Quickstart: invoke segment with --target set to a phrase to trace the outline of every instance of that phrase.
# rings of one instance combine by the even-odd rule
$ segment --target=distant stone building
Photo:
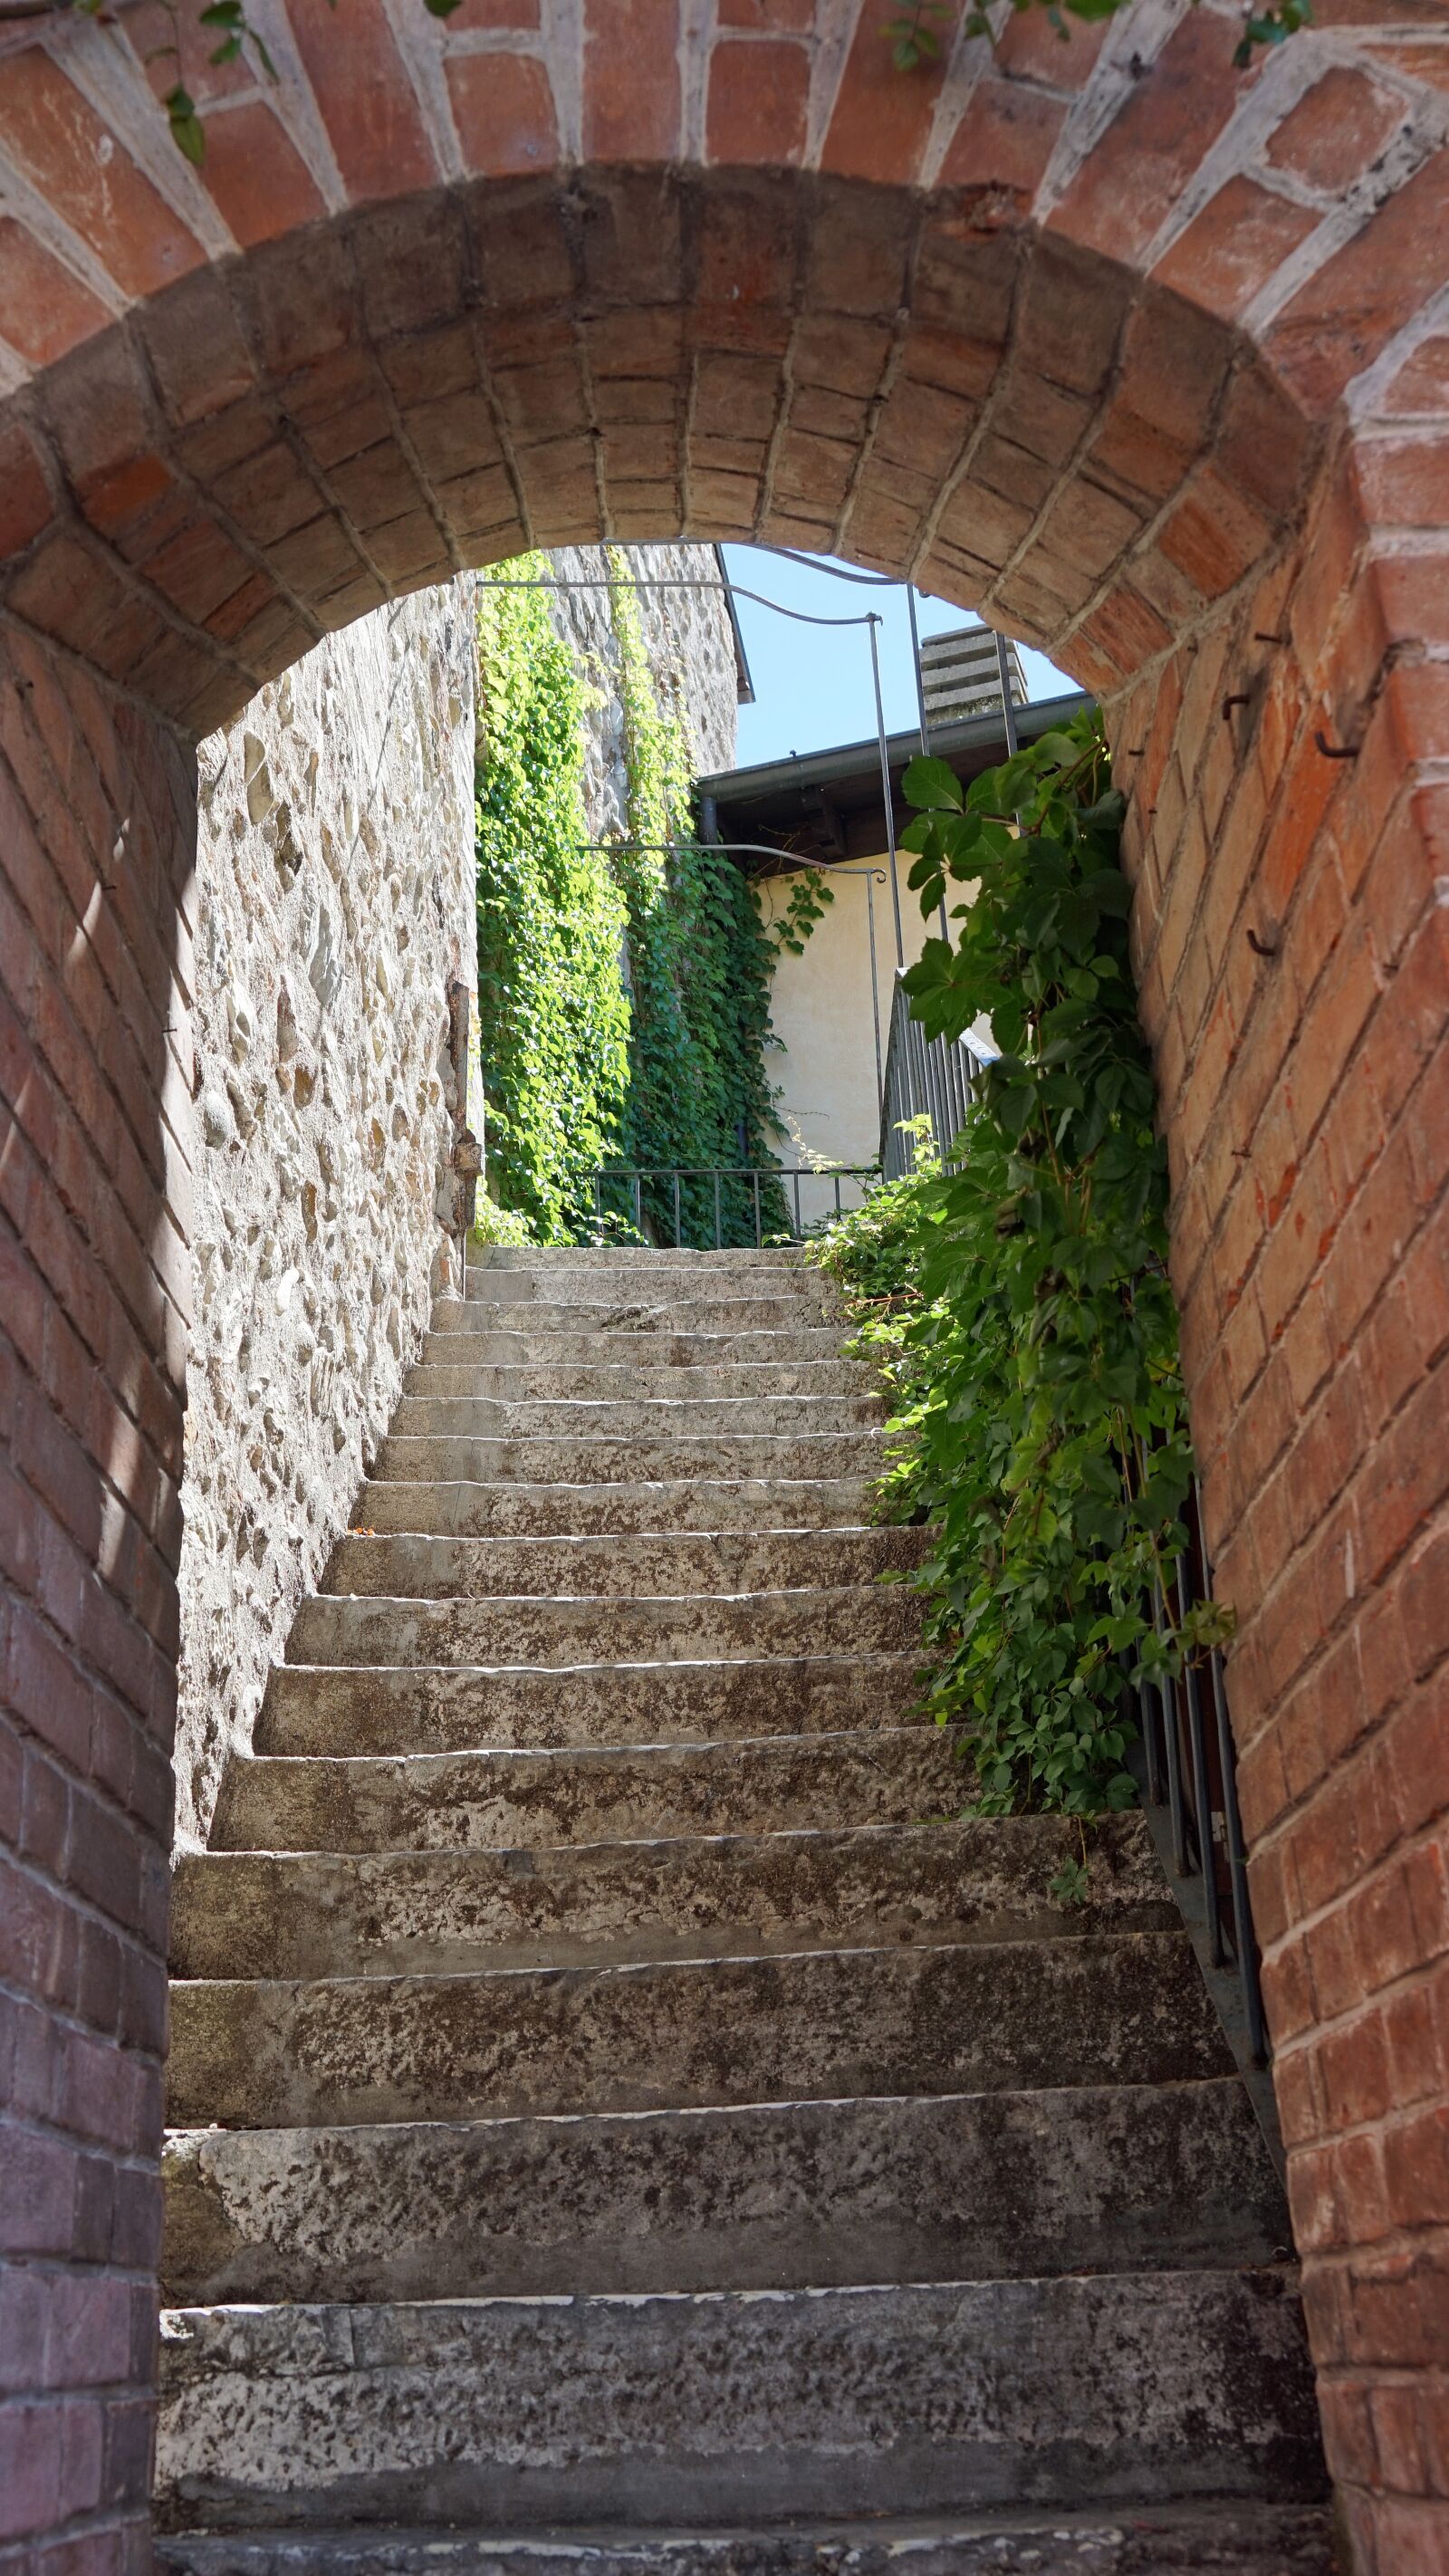
[[[931,732],[1001,708],[1003,700],[996,636],[991,628],[975,624],[923,639],[920,649],[922,688],[928,727]],[[1014,706],[1026,704],[1028,692],[1017,646],[1007,641],[1005,649]]]

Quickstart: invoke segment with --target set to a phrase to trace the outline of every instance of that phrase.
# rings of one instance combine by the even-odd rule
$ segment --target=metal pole
[[[918,711],[920,745],[922,758],[928,757],[930,749],[928,723],[925,700],[914,586],[908,582],[906,586]],[[947,910],[943,893],[939,909],[940,935],[949,946],[949,930]]]
[[[1006,640],[999,631],[992,629],[1003,696],[1004,724],[1009,756],[1015,755],[1018,745],[1011,688],[1010,670]]]
[[[877,631],[881,620],[872,612],[868,620],[879,754],[887,836],[897,962],[899,968],[905,963],[892,795],[881,686]]]
[[[868,869],[866,873],[868,912],[868,930],[877,1090],[880,1114],[884,1118],[885,1091],[882,1061],[880,1014],[876,941],[874,921],[873,892],[874,872]]]

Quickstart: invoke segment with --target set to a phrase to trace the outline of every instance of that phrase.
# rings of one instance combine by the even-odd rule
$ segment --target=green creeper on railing
[[[934,939],[904,980],[927,1033],[959,1037],[985,1012],[1002,1052],[984,1075],[947,1168],[930,1160],[832,1233],[818,1257],[859,1296],[862,1325],[895,1382],[899,1454],[882,1490],[892,1516],[929,1517],[939,1536],[923,1574],[935,1713],[960,1732],[986,1813],[1048,1809],[1086,1816],[1133,1802],[1122,1676],[1176,1674],[1185,1654],[1227,1635],[1230,1622],[1211,1604],[1154,1622],[1154,1585],[1170,1605],[1192,1465],[1167,1256],[1167,1174],[1128,955],[1129,886],[1119,863],[1123,800],[1110,784],[1106,742],[1095,714],[1049,734],[964,790],[941,761],[916,761],[908,771],[910,877],[929,916],[952,887],[977,889],[955,907],[956,946]]]

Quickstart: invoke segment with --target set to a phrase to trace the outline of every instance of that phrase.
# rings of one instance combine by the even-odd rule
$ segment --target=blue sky
[[[866,738],[875,728],[868,634],[863,625],[835,629],[805,625],[741,598],[738,605],[757,701],[740,709],[737,762],[744,766]],[[881,616],[882,689],[887,730],[902,730],[918,720],[906,595],[900,586],[865,587],[756,548],[732,545],[724,549],[732,581],[791,607],[834,618],[857,617],[873,607]],[[1040,654],[1021,648],[1031,699],[1050,696],[1075,685]],[[972,622],[957,606],[918,594],[917,617],[922,637]]]

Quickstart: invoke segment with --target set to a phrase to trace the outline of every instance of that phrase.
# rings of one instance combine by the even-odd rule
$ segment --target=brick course
[[[113,50],[156,41],[150,7],[0,35],[0,162],[21,176],[0,226],[11,393],[0,420],[0,1559],[6,1578],[0,1816],[10,1875],[0,1973],[0,2075],[9,2104],[0,2570],[142,2565],[154,2236],[187,1210],[189,738],[218,725],[318,637],[389,594],[538,542],[723,535],[821,547],[922,581],[1039,643],[1104,697],[1129,803],[1144,1017],[1156,1051],[1174,1187],[1174,1270],[1219,1584],[1240,1614],[1230,1682],[1284,2120],[1332,2461],[1367,2576],[1438,2567],[1449,2535],[1446,1854],[1446,1054],[1445,335],[1421,318],[1445,282],[1449,40],[1422,6],[1338,7],[1244,78],[1229,67],[1239,10],[1139,8],[1062,46],[1033,18],[903,80],[867,6],[732,0],[714,16],[595,0],[552,27],[531,0],[471,0],[448,21],[287,0],[298,50],[278,89],[233,65],[192,84],[213,104],[206,169],[183,169]]]

